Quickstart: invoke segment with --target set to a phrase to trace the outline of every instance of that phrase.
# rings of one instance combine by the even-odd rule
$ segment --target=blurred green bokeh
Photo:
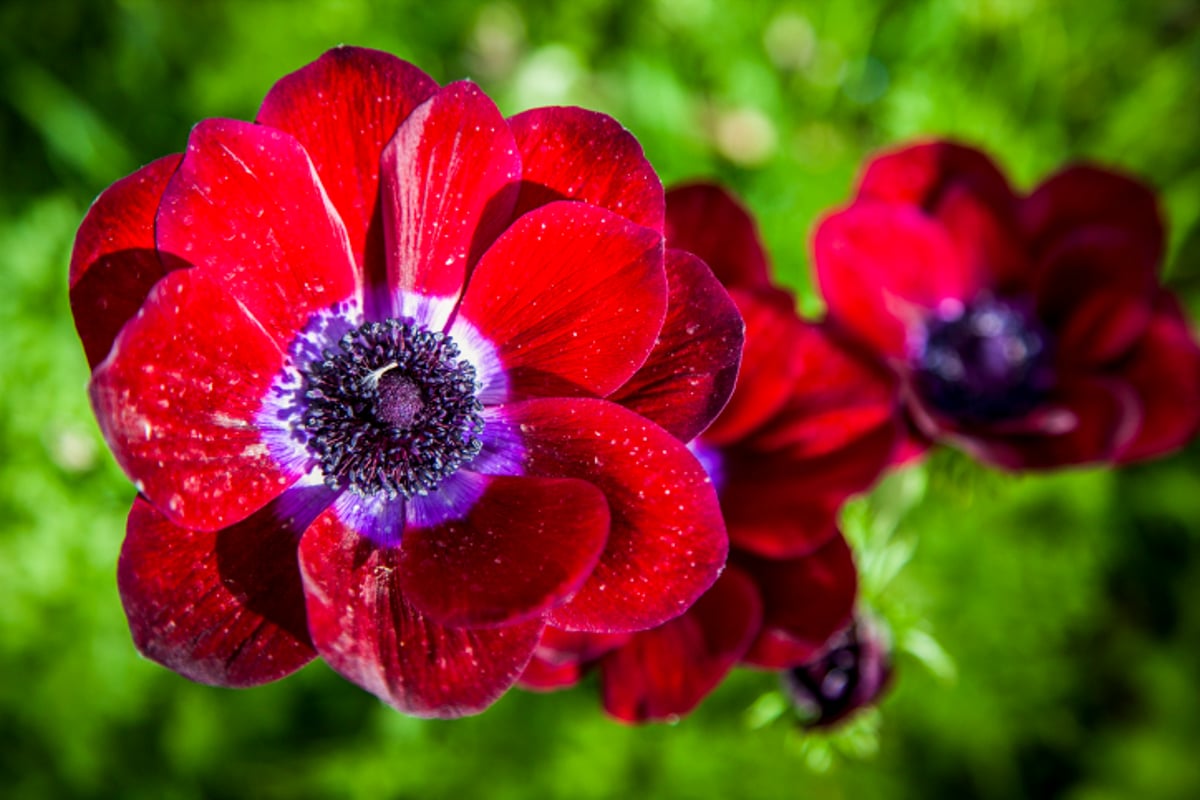
[[[811,313],[821,308],[809,286],[806,241],[815,216],[846,198],[859,162],[872,149],[916,135],[948,135],[986,146],[1025,188],[1070,159],[1093,158],[1141,174],[1160,188],[1172,231],[1166,277],[1200,317],[1200,6],[1191,0],[989,0],[721,3],[710,0],[572,0],[560,3],[389,2],[196,2],[11,0],[0,8],[0,617],[0,794],[8,798],[460,797],[1167,798],[1200,797],[1200,448],[1117,474],[1094,470],[1025,478],[997,475],[946,452],[847,509],[846,528],[859,544],[868,597],[894,626],[900,647],[898,683],[881,708],[832,738],[801,735],[780,708],[773,676],[741,671],[689,718],[674,726],[623,727],[600,714],[593,686],[550,697],[513,692],[481,717],[449,723],[403,718],[317,664],[275,685],[240,693],[197,686],[136,656],[124,624],[113,577],[131,490],[103,446],[85,399],[87,371],[66,303],[66,266],[74,230],[92,198],[110,182],[160,155],[181,150],[191,124],[207,116],[250,118],[271,82],[341,42],[378,47],[412,60],[442,82],[471,76],[509,113],[544,104],[579,104],[612,113],[637,135],[666,181],[714,175],[740,191],[758,217],[779,272]]]

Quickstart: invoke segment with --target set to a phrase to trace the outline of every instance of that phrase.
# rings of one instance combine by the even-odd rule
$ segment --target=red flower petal
[[[143,655],[193,680],[212,685],[243,687],[274,681],[300,668],[315,656],[308,634],[296,549],[300,534],[321,508],[323,487],[294,490],[240,523],[218,531],[194,531],[174,525],[140,496],[133,503],[118,568],[118,584],[134,641]]]
[[[1073,166],[1065,169],[1042,183],[1024,202],[1021,208],[1021,219],[1032,254],[1042,255],[1059,245],[1062,239],[1090,227],[1124,232],[1142,249],[1141,259],[1155,265],[1161,263],[1165,238],[1164,225],[1155,195],[1151,188],[1136,179],[1093,166]]]
[[[471,267],[509,223],[518,192],[521,162],[511,130],[491,100],[476,85],[460,81],[444,88],[409,114],[382,155],[382,186],[389,283],[392,290],[437,297],[458,297]]]
[[[667,283],[663,267],[662,238],[657,234],[596,206],[558,201],[521,216],[483,256],[473,274],[458,313],[495,345],[508,381],[507,396],[486,399],[491,404],[505,399],[590,393],[604,395],[619,387],[644,363],[662,327],[667,305]]]
[[[299,476],[289,474],[272,458],[257,428],[256,414],[284,356],[275,341],[255,322],[217,276],[208,270],[192,269],[172,272],[158,283],[138,315],[128,323],[116,341],[111,356],[96,369],[89,392],[101,429],[119,464],[155,506],[178,525],[212,531],[235,523],[265,505]]]
[[[1065,466],[1108,461],[1132,440],[1141,422],[1137,396],[1132,388],[1121,380],[1088,377],[1065,380],[1040,409],[1017,423],[950,434],[949,439],[981,459],[1010,470],[1052,469]]]
[[[706,262],[726,288],[768,289],[772,284],[769,274],[767,258],[755,222],[739,201],[721,187],[713,184],[701,183],[674,187],[668,191],[666,226],[668,246],[691,252]]]
[[[228,294],[281,346],[285,348],[314,311],[359,294],[361,288],[346,232],[324,192],[302,147],[294,138],[273,129],[231,120],[204,120],[193,129],[182,163],[167,187],[155,224],[158,250],[177,254],[218,278]]]
[[[949,193],[955,190],[969,192],[1001,219],[1010,219],[1015,211],[1016,199],[1006,178],[990,158],[978,149],[947,141],[932,141],[901,147],[878,155],[869,162],[860,180],[856,199],[860,201],[876,201],[917,206],[929,213],[934,213]]]
[[[439,88],[435,82],[418,68],[385,52],[363,48],[342,46],[327,51],[318,60],[280,79],[266,96],[255,120],[281,130],[293,135],[305,148],[331,201],[346,228],[357,263],[375,277],[374,283],[382,284],[385,278],[382,251],[382,223],[378,205],[381,154],[402,121]],[[369,248],[373,257],[364,257]]]
[[[906,332],[927,314],[947,302],[964,303],[974,295],[980,279],[961,258],[943,227],[923,216],[916,208],[878,205],[858,205],[826,217],[818,226],[814,241],[814,255],[818,280],[832,318],[888,356],[902,358],[906,355]]]
[[[607,115],[575,107],[550,107],[529,110],[508,119],[522,160],[522,188],[516,211],[518,215],[556,200],[577,200],[600,206],[661,233],[663,229],[664,201],[662,184],[636,139],[615,120]]]
[[[726,479],[719,493],[731,543],[734,547],[771,558],[790,558],[804,555],[823,545],[835,532],[838,509],[848,497],[869,487],[889,462],[897,446],[898,426],[890,421],[822,456],[797,455],[784,449],[771,453],[740,446],[724,452]]]
[[[810,556],[783,561],[739,557],[738,563],[756,582],[763,596],[763,629],[744,659],[747,663],[770,669],[785,669],[805,662],[818,652],[828,639],[847,625],[852,616],[857,590],[857,574],[850,549],[840,533]]]
[[[1063,369],[1077,369],[1083,365],[1103,364],[1126,353],[1145,330],[1150,319],[1157,286],[1153,262],[1146,260],[1144,249],[1134,239],[1119,231],[1085,227],[1073,235],[1060,237],[1058,245],[1046,254],[1039,268],[1036,296],[1038,316],[1055,334],[1056,359]]]
[[[893,428],[898,418],[897,382],[890,373],[856,356],[837,341],[827,326],[800,321],[793,328],[793,335],[788,345],[799,366],[786,400],[774,416],[738,446],[766,452],[786,450],[788,455],[797,460],[812,458],[833,453],[881,428]],[[748,390],[754,386],[747,381]]]
[[[546,626],[533,658],[520,678],[520,687],[536,691],[550,691],[569,687],[577,683],[602,655],[627,643],[633,634],[600,634],[568,631]]]
[[[581,398],[532,400],[505,406],[502,419],[494,415],[486,424],[508,424],[514,428],[513,436],[524,443],[526,468],[533,475],[582,478],[598,486],[608,499],[612,525],[606,548],[592,576],[570,603],[551,612],[550,623],[561,628],[607,633],[641,630],[657,625],[683,612],[716,578],[727,554],[727,541],[715,493],[702,467],[680,442],[660,428],[631,411],[607,401]]]
[[[1028,290],[1028,282],[1032,275],[1031,265],[1015,221],[1010,217],[1001,217],[976,195],[962,186],[956,186],[946,191],[937,208],[936,217],[945,227],[960,253],[960,258],[978,275],[987,276],[986,282],[997,293],[1017,293]]]
[[[135,315],[153,286],[168,270],[189,266],[181,260],[155,251],[154,220],[164,189],[180,160],[179,154],[157,160],[109,187],[97,199],[82,222],[76,237],[70,265],[70,302],[73,315],[89,364],[93,368],[106,357],[120,329]]]
[[[666,261],[669,295],[666,319],[653,350],[645,363],[610,399],[634,410],[663,427],[682,441],[687,442],[704,430],[724,407],[732,393],[738,373],[745,326],[737,307],[707,266],[696,257],[679,250],[667,250]]]
[[[1142,409],[1141,424],[1134,439],[1120,450],[1117,461],[1124,463],[1161,456],[1182,446],[1200,431],[1200,347],[1189,329],[1189,322],[1175,298],[1166,290],[1160,290],[1154,315],[1144,335],[1134,348],[1128,361],[1122,364],[1121,376],[1130,383],[1137,394]]]
[[[802,324],[796,315],[792,296],[780,290],[764,290],[752,291],[735,289],[729,292],[745,322],[745,334],[742,360],[733,393],[721,414],[704,433],[704,441],[711,445],[721,445],[738,441],[775,414],[787,400],[804,365],[804,353],[792,345],[802,334]]]
[[[312,525],[300,542],[300,558],[311,636],[318,652],[337,672],[407,714],[425,717],[455,717],[482,711],[514,683],[530,659],[544,624],[539,620],[488,629],[447,627],[426,618],[411,605],[404,593],[399,548],[379,547],[341,523],[336,514],[329,510]]]
[[[431,619],[449,626],[484,626],[530,619],[561,603],[578,589],[595,567],[608,537],[609,515],[604,495],[591,484],[581,480],[486,476],[482,494],[465,518],[426,528],[406,527],[399,563],[400,577],[410,604]]]
[[[758,633],[762,612],[761,600],[753,582],[735,567],[729,567],[717,581],[687,612],[657,628],[634,635],[628,643],[604,656],[601,662],[601,685],[605,710],[616,718],[629,722],[669,719],[689,712],[717,686],[744,654]]]

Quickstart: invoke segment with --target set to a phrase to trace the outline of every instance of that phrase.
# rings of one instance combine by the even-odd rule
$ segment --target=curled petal
[[[565,601],[579,588],[595,566],[604,547],[609,529],[609,513],[603,493],[583,480],[495,476],[482,478],[485,486],[480,497],[464,518],[429,527],[407,527],[398,566],[409,602],[432,620],[451,626],[480,626],[511,623],[536,617]]]
[[[219,277],[207,270],[191,269],[172,272],[157,284],[140,312],[121,332],[108,359],[95,370],[90,388],[92,403],[103,433],[120,465],[156,508],[180,526],[210,530],[226,527],[258,510],[300,477],[273,460],[257,426],[257,413],[285,357],[274,340],[245,310]]]
[[[605,395],[623,384],[645,361],[661,329],[666,312],[668,287],[664,271],[661,236],[603,209],[582,203],[558,202],[537,209],[519,218],[484,255],[474,272],[458,313],[494,344],[508,383],[506,396],[494,396],[490,386],[481,391],[487,404],[528,397],[585,394]]]
[[[725,189],[715,184],[698,183],[673,187],[667,194],[666,234],[668,246],[692,253],[708,264],[723,285],[730,288],[765,289],[771,287],[767,258],[755,222],[740,202]]]
[[[167,271],[187,266],[185,261],[155,250],[154,221],[163,192],[181,157],[173,154],[155,161],[109,187],[93,202],[77,233],[70,264],[70,300],[72,312],[90,367],[95,368],[107,355],[119,331],[136,313],[153,286]]]
[[[321,487],[295,488],[244,521],[217,531],[196,531],[176,526],[141,497],[134,500],[118,567],[118,587],[136,646],[145,656],[193,680],[212,685],[243,687],[274,681],[298,669],[315,656],[308,633],[297,555],[299,536],[328,500],[327,491]]]
[[[963,259],[943,227],[910,207],[869,204],[854,206],[825,218],[819,225],[813,242],[817,277],[832,320],[893,359],[906,357],[907,333],[933,311],[950,305],[959,307],[975,295],[981,277]]]
[[[1137,261],[1157,265],[1161,263],[1165,239],[1164,223],[1154,192],[1144,183],[1131,177],[1094,166],[1076,165],[1065,169],[1043,182],[1021,205],[1021,222],[1032,253],[1040,257],[1060,245],[1064,237],[1070,237],[1087,228],[1096,228],[1121,233],[1134,241],[1141,254]]]
[[[514,683],[531,657],[543,626],[541,619],[495,628],[447,627],[428,618],[415,609],[405,594],[399,548],[378,546],[342,523],[331,509],[316,520],[300,541],[300,559],[311,637],[319,655],[339,673],[404,713],[424,717],[457,717],[482,711]]]
[[[518,146],[522,163],[521,192],[515,213],[519,215],[551,202],[561,200],[576,200],[600,206],[661,233],[663,229],[664,201],[662,184],[636,139],[614,119],[604,114],[575,107],[549,107],[532,109],[510,118],[509,123]]]
[[[271,88],[258,112],[256,121],[289,133],[299,141],[309,155],[324,188],[346,228],[357,264],[374,277],[372,282],[381,284],[385,276],[382,252],[382,219],[378,208],[381,153],[405,118],[438,89],[437,84],[420,69],[387,53],[367,48],[340,46],[327,51],[318,60],[282,78]]]
[[[657,341],[646,362],[610,399],[634,410],[663,427],[682,441],[688,442],[706,428],[725,406],[733,390],[737,378],[745,326],[736,305],[706,265],[694,256],[679,250],[668,250],[666,259],[669,293],[667,315]]]
[[[1141,424],[1134,438],[1118,452],[1117,462],[1124,463],[1161,456],[1182,446],[1200,431],[1200,349],[1178,302],[1167,290],[1160,290],[1153,316],[1144,335],[1134,347],[1129,359],[1122,364],[1121,374],[1137,394],[1141,412]]]
[[[511,426],[524,444],[526,470],[535,476],[580,478],[594,484],[606,495],[611,515],[611,531],[599,564],[572,601],[550,613],[551,624],[564,629],[616,634],[650,628],[682,613],[716,578],[726,558],[727,540],[715,493],[706,473],[693,456],[677,439],[637,414],[608,401],[582,398],[532,400],[495,409],[485,424]]]
[[[227,293],[282,347],[286,347],[315,311],[361,294],[360,278],[343,225],[323,189],[302,146],[288,134],[266,127],[230,120],[204,120],[193,129],[182,162],[166,188],[155,224],[158,250],[178,255],[217,278]]]
[[[672,719],[689,712],[715,688],[741,658],[758,634],[762,616],[762,603],[753,581],[735,567],[729,567],[704,595],[684,614],[654,629],[636,634],[624,645],[608,653],[600,662],[602,695],[606,712],[626,722]]]
[[[391,290],[425,296],[458,298],[472,266],[509,223],[518,194],[521,162],[511,130],[491,100],[476,85],[460,81],[444,88],[414,110],[401,125],[382,156],[382,185],[388,277]]]
[[[763,628],[744,659],[747,663],[770,669],[781,669],[796,666],[813,657],[833,635],[846,626],[852,618],[857,589],[857,575],[850,548],[839,533],[809,556],[786,560],[772,560],[743,557],[736,562],[756,583],[763,596]]]

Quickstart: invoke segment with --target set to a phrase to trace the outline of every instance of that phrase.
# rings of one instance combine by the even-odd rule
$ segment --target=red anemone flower
[[[850,550],[836,526],[836,514],[846,498],[869,487],[890,460],[901,433],[891,375],[850,353],[824,326],[803,321],[795,314],[793,296],[772,284],[765,253],[751,217],[727,192],[711,184],[678,187],[667,193],[667,243],[702,257],[729,291],[746,322],[745,352],[733,395],[718,419],[703,432],[663,425],[690,442],[717,487],[731,543],[730,564],[714,586],[680,617],[650,631],[600,638],[548,628],[521,684],[531,689],[550,689],[573,685],[591,667],[599,670],[604,706],[615,717],[629,722],[672,718],[692,710],[738,662],[762,668],[787,670],[811,659],[851,619],[858,581]],[[656,410],[637,389],[621,395],[624,403],[657,419]]]
[[[1159,284],[1158,269],[1163,256],[1164,227],[1152,190],[1132,178],[1091,166],[1070,166],[1024,196],[1015,194],[997,166],[980,151],[949,142],[928,142],[885,153],[868,162],[852,204],[821,221],[814,238],[816,274],[833,322],[891,367],[900,378],[908,412],[920,439],[950,441],[981,459],[1007,469],[1036,469],[1090,462],[1126,463],[1162,455],[1183,445],[1200,428],[1200,350],[1176,298]]]
[[[71,304],[93,373],[89,393],[105,439],[138,489],[117,571],[120,591],[136,645],[145,655],[196,681],[243,687],[284,677],[318,655],[341,674],[403,711],[429,717],[479,712],[506,690],[523,671],[545,626],[606,633],[642,630],[676,616],[713,583],[726,559],[727,542],[715,493],[701,465],[672,434],[612,400],[670,329],[706,335],[708,295],[689,303],[690,287],[667,280],[662,186],[633,137],[607,116],[573,108],[539,108],[506,119],[474,84],[440,87],[418,69],[383,52],[339,47],[273,86],[253,123],[206,119],[193,129],[185,152],[153,163],[104,191],[80,226],[71,266]],[[680,351],[674,365],[694,380],[665,382],[664,397],[691,425],[704,426],[724,403],[719,375],[736,373],[741,326],[708,338],[702,356]]]

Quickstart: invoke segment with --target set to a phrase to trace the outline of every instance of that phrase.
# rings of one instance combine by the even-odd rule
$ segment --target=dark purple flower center
[[[321,464],[327,486],[336,489],[347,488],[363,495],[411,496],[428,494],[481,450],[482,406],[476,396],[475,367],[460,357],[458,346],[445,334],[431,331],[407,318],[366,323],[343,336],[335,348],[327,350],[305,370],[303,391],[307,407],[301,425],[307,436],[307,446]]]
[[[1043,401],[1052,387],[1053,379],[1049,337],[1030,310],[1015,302],[983,295],[956,314],[929,318],[912,358],[916,388],[925,402],[934,409],[953,418],[973,422],[990,422],[1021,417]]]

